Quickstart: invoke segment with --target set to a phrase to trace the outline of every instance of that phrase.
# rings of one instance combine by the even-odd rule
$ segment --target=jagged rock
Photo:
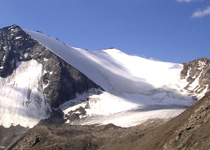
[[[66,118],[72,122],[76,120],[80,119],[80,115],[81,117],[86,115],[86,110],[82,107],[80,107],[76,109],[67,113],[69,114],[64,116],[66,117]]]
[[[190,83],[184,88],[187,90],[191,92],[191,93],[195,93],[198,94],[206,90],[210,90],[210,60],[206,58],[203,58],[196,60],[186,63],[184,63],[184,67],[182,71],[181,72],[181,79],[185,79]],[[193,88],[190,88],[190,86],[194,83],[192,82],[196,82],[198,80],[199,85]]]

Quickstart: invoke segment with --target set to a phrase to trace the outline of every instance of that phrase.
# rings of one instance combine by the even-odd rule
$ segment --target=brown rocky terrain
[[[21,140],[16,143],[7,149],[16,149],[20,150],[27,149],[66,149],[72,150],[77,149],[75,150],[102,149],[120,149],[125,146],[129,146],[135,141],[136,141],[143,136],[145,132],[152,129],[163,122],[161,120],[157,120],[151,123],[149,122],[136,127],[124,128],[118,127],[112,124],[104,125],[101,126],[97,125],[71,125],[67,124],[61,125],[53,125],[51,126],[39,125],[27,132]]]

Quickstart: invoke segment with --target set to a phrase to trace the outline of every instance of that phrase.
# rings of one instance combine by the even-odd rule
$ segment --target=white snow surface
[[[36,60],[30,60],[32,61],[18,63],[19,65],[16,70],[14,70],[12,74],[6,78],[0,78],[0,92],[1,90],[0,97],[0,124],[7,128],[13,125],[20,125],[24,127],[32,127],[38,123],[42,119],[49,117],[50,108],[44,100],[43,94],[39,83],[41,78],[42,66]]]
[[[162,119],[166,119],[174,117],[178,115],[186,109],[186,108],[174,108],[159,106],[160,107],[156,106],[153,109],[152,105],[150,110],[150,107],[144,109],[144,108],[135,109],[127,111],[119,112],[121,113],[116,113],[112,115],[100,116],[101,115],[87,117],[87,118],[79,120],[79,121],[72,122],[71,124],[79,124],[83,125],[98,124],[103,124],[103,125],[107,124],[112,123],[118,126],[125,127],[135,126],[145,122],[149,120]]]
[[[83,102],[79,100],[82,94],[72,101],[76,102],[74,106],[72,106],[72,102],[67,108],[68,102],[60,107],[67,114],[68,112],[81,106],[84,107],[88,102],[89,108],[86,109],[87,115],[86,124],[91,122],[88,118],[98,118],[92,116],[103,116],[102,119],[94,119],[93,123],[115,123],[122,126],[130,126],[140,122],[145,121],[151,118],[169,118],[180,113],[184,110],[183,106],[188,106],[192,105],[194,101],[183,88],[188,84],[186,80],[180,80],[180,73],[183,68],[182,64],[163,62],[144,58],[137,56],[128,55],[116,49],[108,49],[97,51],[90,51],[78,48],[72,47],[63,43],[56,39],[39,32],[24,30],[33,38],[46,47],[55,54],[80,71],[97,84],[101,86],[105,91],[98,95],[90,93],[88,97],[89,101],[87,102]],[[157,106],[158,109],[145,111],[135,111],[149,106]],[[160,106],[177,106],[177,108],[170,109]],[[129,116],[126,121],[126,115]]]
[[[61,58],[76,68],[84,74],[89,78],[102,87],[105,91],[116,94],[131,93],[146,94],[150,94],[152,89],[162,88],[177,89],[178,85],[183,80],[180,80],[180,72],[183,67],[181,64],[170,63],[152,60],[143,58],[136,56],[131,56],[124,53],[119,50],[115,49],[109,49],[97,51],[89,51],[82,49],[69,46],[63,43],[58,40],[44,34],[37,32],[24,30],[36,40],[45,46],[54,53]]]

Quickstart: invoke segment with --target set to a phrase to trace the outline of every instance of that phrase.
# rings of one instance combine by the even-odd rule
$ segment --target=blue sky
[[[182,63],[203,57],[210,58],[210,0],[35,0],[1,0],[0,5],[1,15],[0,28],[14,24],[18,25],[25,29],[34,30],[38,30],[57,38],[64,42],[73,46],[91,50],[97,50],[114,47],[123,51],[129,54],[137,55],[164,61]]]

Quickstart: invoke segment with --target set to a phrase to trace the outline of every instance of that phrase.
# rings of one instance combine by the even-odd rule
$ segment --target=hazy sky
[[[0,0],[0,20],[0,28],[14,24],[18,25],[25,29],[34,30],[38,30],[57,38],[64,42],[73,46],[91,50],[96,50],[114,47],[129,54],[137,55],[158,60],[182,63],[190,61],[198,58],[205,57],[210,58],[210,0]]]

